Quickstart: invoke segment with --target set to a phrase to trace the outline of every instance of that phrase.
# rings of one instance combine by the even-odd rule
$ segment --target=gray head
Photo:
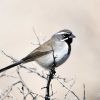
[[[65,41],[66,43],[71,44],[73,40],[74,37],[75,39],[75,35],[73,35],[71,31],[67,29],[64,29],[59,31],[52,37],[54,37],[61,41]]]

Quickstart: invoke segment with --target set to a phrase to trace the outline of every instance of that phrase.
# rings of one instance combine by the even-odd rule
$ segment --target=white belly
[[[56,68],[57,67],[65,62],[69,56],[68,53],[68,47],[67,43],[64,42],[63,44],[61,43],[58,44],[58,42],[55,48],[55,46],[53,47],[54,51],[54,56],[53,58],[53,52],[50,53],[37,59],[36,60],[37,63],[43,67],[47,69],[53,68],[52,67],[52,66],[54,62],[54,57],[55,57],[56,64]]]

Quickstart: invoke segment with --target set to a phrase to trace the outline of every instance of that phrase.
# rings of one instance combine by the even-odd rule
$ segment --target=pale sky
[[[79,97],[82,98],[83,88],[83,83],[87,84],[86,85],[87,100],[100,100],[100,77],[99,79],[100,73],[100,60],[99,62],[100,56],[100,10],[100,0],[0,0],[0,49],[5,51],[5,52],[11,56],[15,57],[16,59],[20,59],[22,58],[32,51],[36,46],[32,45],[32,43],[37,43],[37,40],[35,34],[34,36],[33,28],[35,28],[35,30],[39,38],[41,43],[45,42],[47,40],[56,32],[60,30],[65,28],[69,29],[76,35],[76,39],[73,41],[72,48],[72,52],[70,57],[67,62],[66,62],[61,66],[57,69],[57,74],[62,76],[63,77],[74,78],[76,82],[73,88]],[[1,53],[0,54],[0,66],[1,68],[11,64],[11,60],[10,60]],[[31,82],[33,76],[23,72],[23,77],[26,83],[32,88],[34,81]],[[11,84],[12,80],[12,79],[6,80],[8,79],[2,80],[0,80],[0,88],[4,88],[8,86],[8,84]],[[38,77],[35,81],[36,84],[41,82],[40,88],[43,86],[42,81]],[[65,94],[61,94],[58,92],[58,99],[56,100],[60,100],[61,96]],[[11,74],[15,75],[14,74],[14,70],[11,70],[7,72]],[[59,91],[60,88],[58,86],[58,91]],[[38,70],[41,67],[37,67]]]

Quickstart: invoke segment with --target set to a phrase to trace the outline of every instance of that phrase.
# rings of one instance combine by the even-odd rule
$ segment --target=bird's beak
[[[70,38],[76,38],[76,36],[72,34],[71,34]]]

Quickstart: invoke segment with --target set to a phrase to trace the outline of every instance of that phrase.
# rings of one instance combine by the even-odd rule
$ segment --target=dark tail
[[[0,69],[0,73],[9,69],[21,64],[23,62],[20,61],[18,62],[17,62],[8,66],[4,68]]]

